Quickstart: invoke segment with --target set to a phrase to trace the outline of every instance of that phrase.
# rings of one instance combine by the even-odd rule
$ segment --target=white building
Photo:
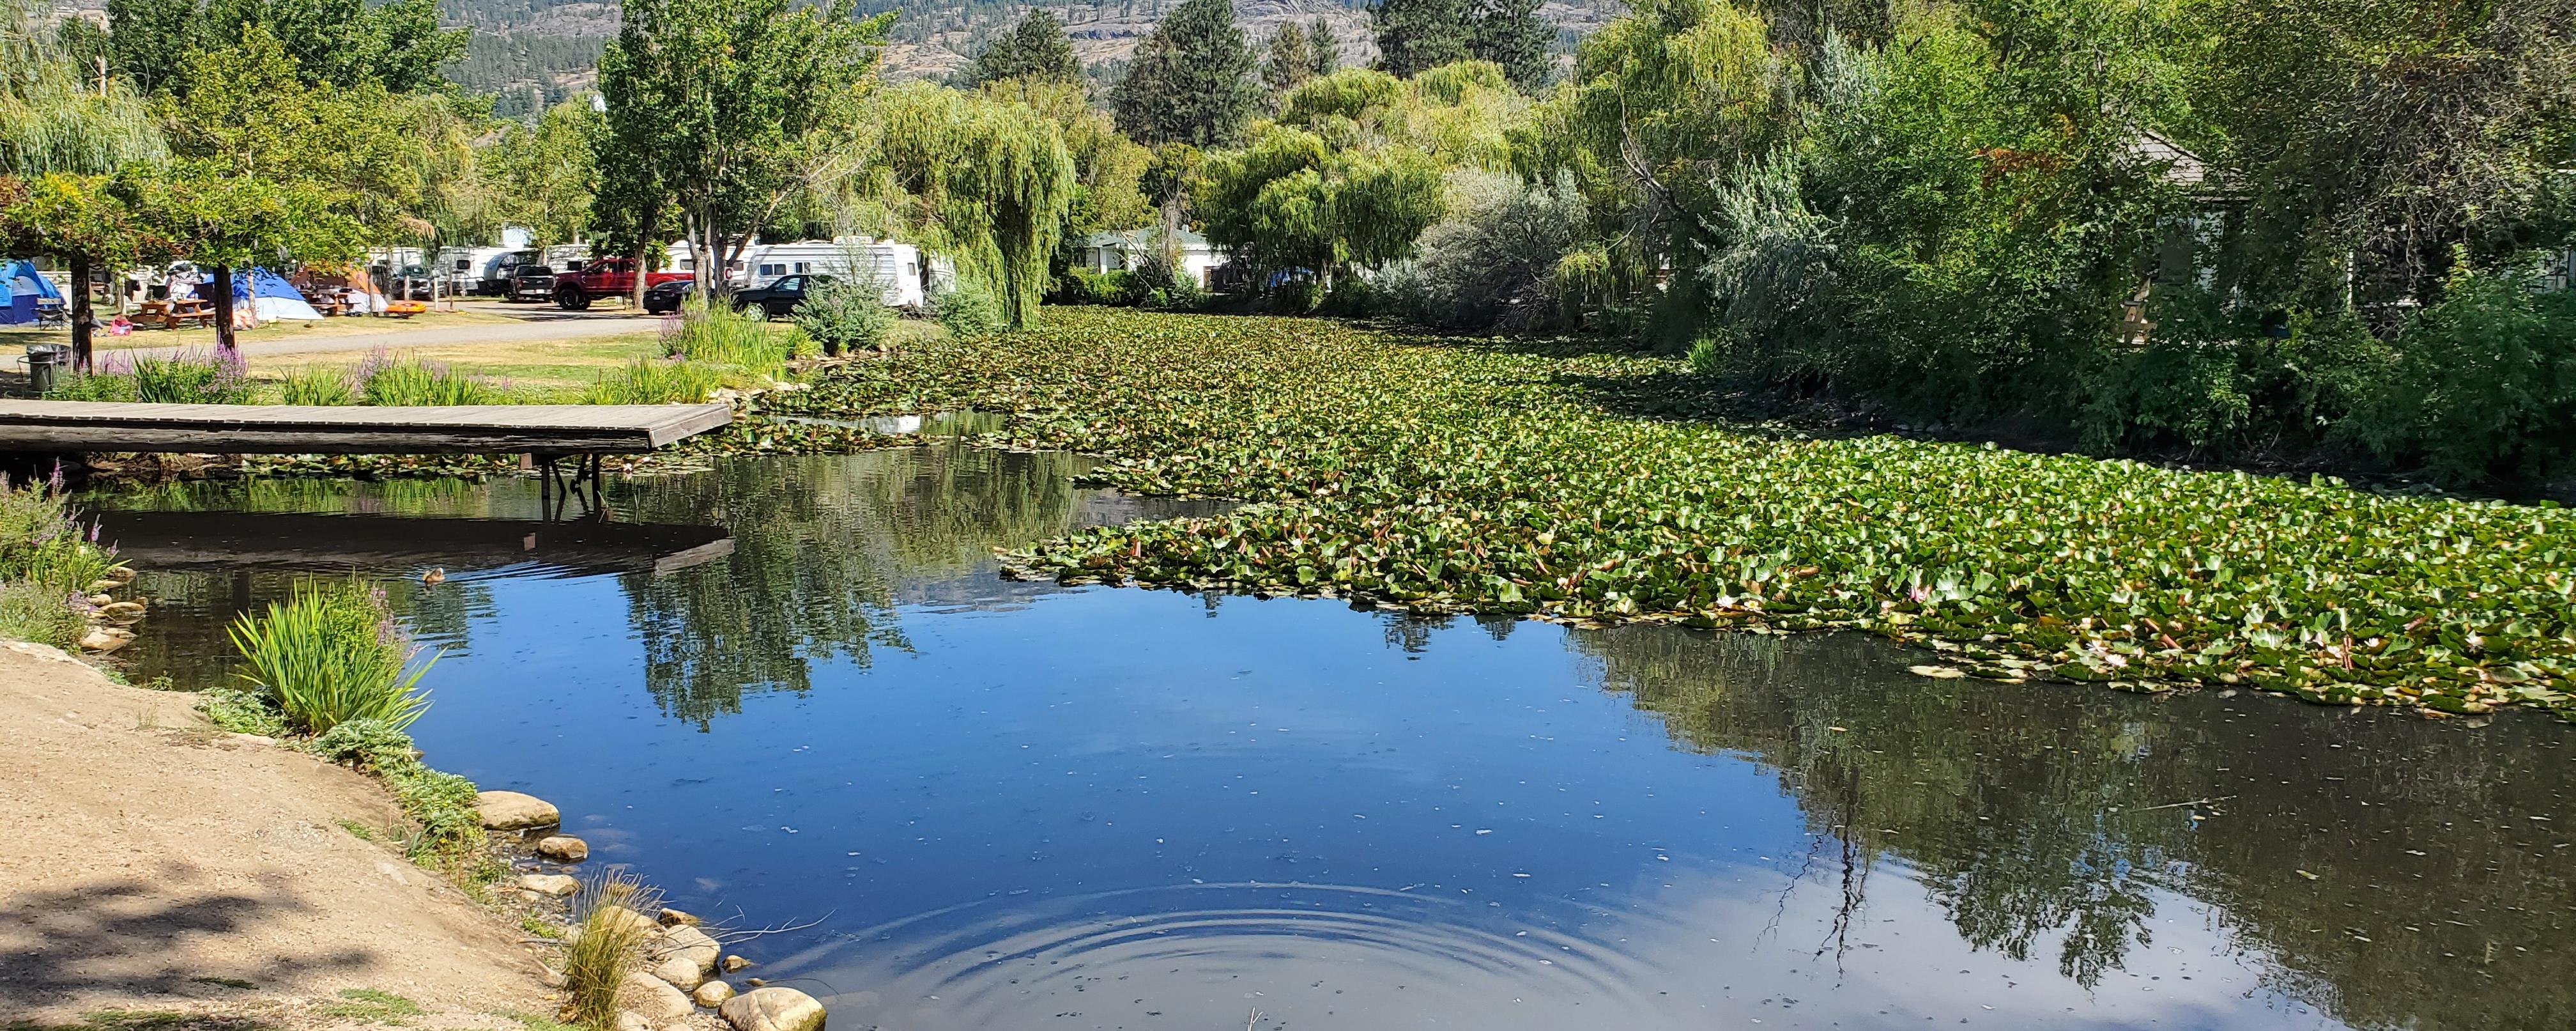
[[[1140,229],[1096,233],[1085,239],[1079,250],[1079,259],[1085,269],[1097,273],[1133,268],[1147,257],[1163,252],[1163,232],[1158,226]],[[1177,270],[1204,286],[1209,284],[1212,270],[1226,261],[1224,255],[1203,236],[1185,228],[1176,231],[1171,240],[1178,257]]]

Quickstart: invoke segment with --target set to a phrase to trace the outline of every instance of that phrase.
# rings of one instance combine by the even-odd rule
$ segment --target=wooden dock
[[[645,452],[731,423],[732,409],[729,404],[658,405],[309,406],[122,403],[0,399],[0,450],[115,453],[128,452],[339,454],[530,454],[542,456]]]

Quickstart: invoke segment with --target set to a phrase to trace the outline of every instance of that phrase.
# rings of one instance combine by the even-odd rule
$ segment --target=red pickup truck
[[[604,297],[632,296],[636,289],[634,260],[630,258],[604,258],[585,263],[580,269],[557,274],[552,298],[559,308],[570,311],[586,310],[594,300]],[[688,273],[675,271],[654,271],[645,274],[644,287],[691,278]]]

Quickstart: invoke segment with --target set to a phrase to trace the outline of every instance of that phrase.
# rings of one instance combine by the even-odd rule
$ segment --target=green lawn
[[[2178,471],[2131,463],[1877,436],[1829,439],[1705,418],[1710,387],[1679,363],[1581,344],[1410,337],[1317,320],[1173,316],[1100,309],[1048,309],[1048,328],[995,340],[935,342],[819,376],[815,390],[771,399],[771,407],[851,414],[978,408],[1014,413],[1003,443],[1106,454],[1101,481],[1134,491],[1233,497],[1259,502],[1228,516],[1090,530],[1013,556],[1018,566],[1068,579],[1360,597],[1426,610],[1510,612],[1585,622],[1639,620],[1788,629],[1855,627],[1934,644],[1972,676],[2090,680],[2149,691],[2190,684],[2240,684],[2340,704],[2408,704],[2459,712],[2521,702],[2574,711],[2576,518],[2557,508],[2370,494],[2333,481]]]

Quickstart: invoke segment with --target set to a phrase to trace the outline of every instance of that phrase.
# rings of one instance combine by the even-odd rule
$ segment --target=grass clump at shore
[[[0,636],[69,648],[75,647],[87,628],[85,592],[90,584],[110,576],[118,567],[113,548],[95,541],[95,527],[83,524],[64,496],[50,483],[11,484],[0,478]]]
[[[706,401],[722,383],[722,376],[715,368],[690,360],[657,360],[637,358],[622,370],[603,374],[582,394],[581,402],[587,404],[662,404],[680,402],[696,403]]]
[[[300,583],[288,601],[271,603],[264,613],[245,613],[228,630],[245,663],[240,676],[279,711],[287,728],[299,734],[324,734],[346,720],[378,721],[398,732],[417,719],[428,703],[416,684],[438,657],[421,658],[407,631],[392,616],[381,590],[362,588],[353,581],[335,585]]]
[[[713,365],[732,366],[752,374],[771,375],[780,371],[793,353],[798,331],[781,332],[773,328],[763,315],[719,306],[706,309],[691,308],[665,323],[663,345],[666,356]]]
[[[1013,554],[1014,567],[1063,579],[1368,598],[1422,610],[1512,613],[1583,622],[1662,621],[1709,627],[1860,628],[1909,639],[1950,641],[1972,674],[2073,679],[2152,689],[2182,684],[2240,684],[2330,703],[2410,704],[2471,713],[2507,703],[2576,708],[2576,516],[2554,507],[2371,494],[2335,481],[2216,473],[1881,436],[1826,439],[1710,418],[1710,383],[1683,363],[1579,343],[1410,337],[1315,320],[1218,318],[1067,308],[1043,329],[976,343],[931,341],[883,361],[835,369],[770,407],[846,415],[981,409],[1014,413],[998,443],[1107,455],[1093,481],[1146,493],[1231,497],[1257,502],[1221,516],[1090,529]]]
[[[660,930],[652,919],[641,914],[659,909],[660,894],[629,873],[612,871],[587,879],[573,900],[574,933],[567,936],[563,970],[567,998],[562,1015],[565,1021],[588,1028],[608,1028],[617,1013],[619,988],[628,974],[640,969],[645,945]]]

